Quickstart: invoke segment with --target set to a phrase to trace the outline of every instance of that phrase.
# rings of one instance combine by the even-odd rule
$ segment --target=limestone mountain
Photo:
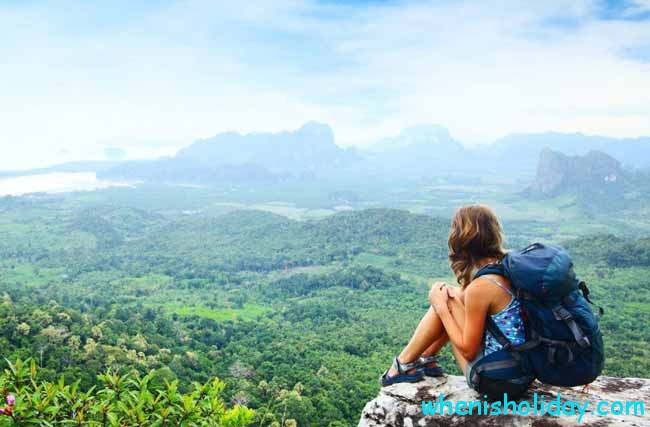
[[[615,158],[624,165],[636,168],[650,168],[650,137],[628,138],[616,138],[578,133],[545,132],[547,133],[533,133],[511,134],[497,140],[491,144],[484,146],[485,155],[508,162],[511,167],[522,169],[534,168],[540,154],[546,148],[561,152],[571,156],[584,155],[591,151],[599,151]]]
[[[554,196],[569,192],[574,192],[586,194],[607,194],[623,191],[629,179],[628,172],[623,169],[619,161],[600,151],[591,151],[581,156],[569,156],[545,147],[540,154],[535,178],[528,190],[532,193],[547,196]]]
[[[261,166],[273,172],[290,172],[298,170],[316,170],[342,164],[349,154],[335,144],[332,129],[326,124],[311,122],[294,131],[285,131],[277,133],[253,133],[244,135],[234,132],[222,133],[210,138],[198,140],[190,146],[179,151],[175,158],[181,161],[188,161],[195,164],[208,166],[254,164]]]
[[[442,149],[456,153],[463,148],[461,144],[452,137],[447,129],[438,125],[427,125],[423,124],[410,127],[403,130],[397,135],[382,139],[370,147],[370,151],[375,153],[388,152],[395,152],[405,150],[418,150],[433,151],[430,149],[435,148],[437,153],[441,154],[439,150]]]
[[[597,151],[591,151],[583,155],[571,156],[546,148],[540,154],[535,177],[529,187],[524,190],[524,196],[536,199],[545,199],[559,197],[567,197],[575,202],[571,203],[566,206],[575,205],[586,211],[598,212],[603,210],[612,211],[634,208],[646,208],[650,202],[647,191],[650,187],[650,174],[644,170],[636,170],[623,167],[618,160],[607,154]]]
[[[310,178],[321,172],[346,166],[356,158],[355,151],[342,149],[335,144],[332,130],[327,124],[311,122],[294,131],[285,131],[277,133],[261,133],[241,134],[234,132],[221,133],[210,138],[198,140],[189,146],[180,150],[175,156],[149,161],[140,161],[126,162],[102,174],[103,178],[140,179],[147,181],[188,182],[234,181],[265,182],[297,178],[301,179]]]
[[[427,176],[437,175],[439,171],[456,171],[465,166],[467,158],[472,154],[467,151],[461,143],[452,137],[446,128],[436,125],[418,125],[402,130],[398,135],[380,140],[369,148],[367,152],[368,168],[388,174],[404,177]]]
[[[603,181],[605,172],[621,177],[621,170],[637,171],[650,168],[650,137],[619,138],[550,132],[546,133],[509,135],[490,144],[466,146],[452,136],[447,129],[439,125],[425,124],[409,127],[393,136],[385,138],[361,151],[336,145],[333,131],[327,124],[310,122],[293,131],[248,133],[227,132],[196,141],[173,156],[154,160],[123,162],[114,167],[105,167],[97,173],[104,178],[134,179],[157,182],[189,182],[205,184],[222,181],[243,182],[272,182],[292,180],[335,179],[346,184],[371,179],[383,179],[393,182],[419,181],[439,177],[455,180],[480,179],[489,176],[508,181],[526,182],[533,177],[540,156],[538,175],[530,190],[536,195],[553,196],[566,190],[589,194],[616,191],[621,181]],[[564,154],[566,158],[550,154],[547,149]]]

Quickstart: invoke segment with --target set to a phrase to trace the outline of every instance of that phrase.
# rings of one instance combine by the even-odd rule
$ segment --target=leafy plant
[[[129,426],[146,427],[198,427],[207,426],[244,427],[251,424],[254,414],[252,410],[240,405],[227,409],[221,397],[225,384],[217,378],[203,384],[195,383],[191,392],[185,394],[178,392],[178,381],[165,382],[163,388],[151,385],[153,372],[146,375],[121,375],[108,371],[98,376],[101,386],[91,388],[85,391],[80,390],[78,381],[67,385],[62,377],[55,383],[38,380],[35,360],[23,361],[19,359],[14,362],[7,361],[9,366],[0,377],[0,386],[8,405],[0,410],[0,426],[53,426],[124,427]]]

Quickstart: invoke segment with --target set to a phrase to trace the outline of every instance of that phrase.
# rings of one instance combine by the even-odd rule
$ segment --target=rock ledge
[[[453,404],[462,400],[469,402],[479,400],[480,396],[466,385],[464,378],[459,376],[447,376],[439,378],[429,378],[414,384],[398,384],[381,389],[379,395],[365,405],[358,427],[386,426],[391,427],[445,427],[449,426],[478,427],[514,426],[519,427],[563,427],[570,426],[593,427],[626,426],[635,427],[650,426],[650,379],[630,378],[600,377],[584,391],[582,387],[568,388],[555,387],[534,383],[527,394],[519,400],[533,402],[533,394],[544,395],[547,402],[556,399],[557,394],[561,393],[561,402],[575,401],[582,405],[589,402],[585,415],[578,421],[579,415],[489,415],[449,415],[446,409],[444,415],[424,415],[422,411],[422,401],[437,401],[442,392],[445,400]],[[638,414],[604,415],[595,414],[596,404],[602,400],[609,403],[602,407],[610,410],[612,402],[642,401],[645,415]]]

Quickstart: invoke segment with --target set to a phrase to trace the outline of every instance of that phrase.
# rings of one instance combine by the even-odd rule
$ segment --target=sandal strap
[[[417,360],[413,362],[409,363],[402,363],[398,360],[398,356],[395,356],[392,367],[396,370],[397,370],[399,374],[403,374],[412,369],[419,367]]]
[[[429,356],[420,356],[417,360],[420,365],[426,365],[438,361],[436,356],[431,355]]]

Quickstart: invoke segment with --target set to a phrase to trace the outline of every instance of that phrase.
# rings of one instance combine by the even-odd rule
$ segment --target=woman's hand
[[[433,285],[429,293],[429,301],[432,306],[437,313],[439,313],[443,310],[447,309],[447,304],[449,296],[446,283],[442,282],[437,282],[433,284]]]

